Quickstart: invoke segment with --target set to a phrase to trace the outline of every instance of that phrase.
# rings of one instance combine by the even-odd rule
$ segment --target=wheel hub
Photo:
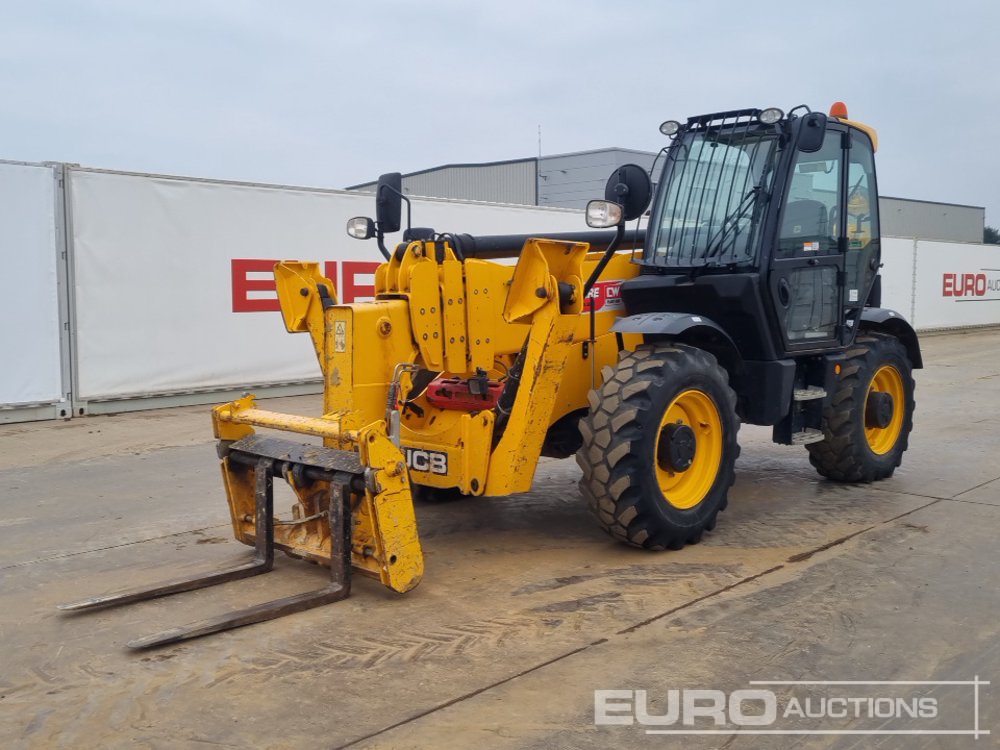
[[[894,410],[894,405],[892,395],[886,392],[871,391],[868,395],[866,404],[865,415],[865,427],[872,428],[885,429],[891,424]]]
[[[660,437],[658,459],[661,464],[667,466],[673,471],[679,473],[686,471],[693,463],[697,446],[697,438],[691,427],[682,423],[667,424]]]

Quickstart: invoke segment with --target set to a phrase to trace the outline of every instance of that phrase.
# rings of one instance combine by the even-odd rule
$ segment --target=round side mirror
[[[605,200],[611,202],[619,204],[623,210],[623,221],[630,221],[639,218],[646,209],[650,202],[652,194],[652,185],[646,170],[636,164],[625,164],[613,172],[606,185]]]

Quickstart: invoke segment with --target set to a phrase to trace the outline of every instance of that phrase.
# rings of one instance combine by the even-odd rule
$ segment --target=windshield
[[[674,266],[696,266],[745,262],[753,259],[764,202],[761,197],[769,192],[773,176],[772,167],[777,140],[773,131],[753,133],[747,126],[723,130],[716,128],[686,133],[671,148],[664,168],[663,181],[651,219],[649,238],[644,255],[644,263]]]

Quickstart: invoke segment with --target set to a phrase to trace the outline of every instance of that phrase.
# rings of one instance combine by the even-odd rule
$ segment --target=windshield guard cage
[[[678,134],[668,152],[650,223],[649,237],[643,259],[645,265],[680,267],[700,267],[711,265],[745,264],[754,260],[767,197],[773,178],[773,166],[779,133],[776,127],[759,124],[757,108],[691,117]]]

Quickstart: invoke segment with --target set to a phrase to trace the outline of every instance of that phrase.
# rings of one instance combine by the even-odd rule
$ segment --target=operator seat
[[[790,240],[798,242],[806,238],[820,239],[828,237],[827,226],[827,209],[824,203],[816,200],[804,199],[790,202],[785,209],[780,236],[782,240]]]

